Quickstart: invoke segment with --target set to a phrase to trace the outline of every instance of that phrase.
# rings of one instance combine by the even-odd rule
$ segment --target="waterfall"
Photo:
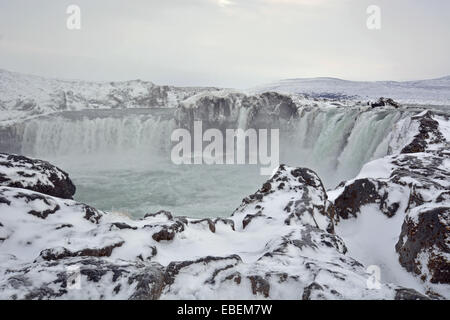
[[[178,123],[168,116],[161,118],[159,114],[132,114],[128,111],[100,116],[83,113],[75,118],[62,115],[35,119],[24,123],[22,143],[22,154],[48,160],[69,172],[77,187],[76,200],[87,203],[104,210],[119,210],[140,217],[146,213],[165,209],[179,215],[200,216],[227,216],[239,203],[244,195],[254,192],[267,178],[259,175],[259,166],[230,165],[216,166],[174,165],[170,159],[172,144],[170,138]],[[300,110],[300,117],[274,124],[280,128],[280,162],[295,166],[311,168],[318,173],[327,188],[332,188],[340,182],[354,177],[366,162],[385,155],[392,150],[398,150],[405,132],[410,127],[407,115],[404,111],[366,108],[319,107]],[[258,120],[249,116],[249,109],[242,107],[234,121],[235,129],[258,129]],[[216,122],[203,119],[204,127],[214,127]]]
[[[299,118],[280,128],[280,161],[289,165],[308,167],[316,171],[328,187],[332,187],[343,180],[351,178],[356,175],[364,164],[372,159],[384,156],[388,153],[392,132],[395,125],[405,115],[402,111],[381,109],[328,107],[304,109]],[[176,126],[175,121],[146,115],[125,115],[120,117],[70,119],[59,117],[32,120],[25,125],[22,147],[22,154],[44,158],[65,156],[70,157],[96,155],[101,154],[118,158],[124,156],[145,161],[154,156],[169,162],[171,144],[170,137]],[[237,127],[244,130],[250,127],[248,108],[240,108]]]
[[[81,155],[104,154],[115,155],[129,152],[144,155],[157,152],[167,152],[170,148],[170,136],[175,126],[175,121],[144,116],[134,115],[121,118],[101,118],[72,120],[61,117],[35,120],[28,122],[25,127],[21,153],[41,157],[68,155]]]
[[[382,110],[362,108],[339,108],[316,108],[303,111],[299,119],[287,133],[281,143],[281,161],[291,165],[308,167],[316,171],[328,187],[332,187],[342,181],[356,176],[364,164],[372,159],[381,157],[388,154],[389,138],[396,122],[405,115],[401,112],[396,110]]]
[[[250,109],[248,108],[242,107],[239,109],[238,124],[238,128],[243,130],[247,129],[248,123],[248,118]]]

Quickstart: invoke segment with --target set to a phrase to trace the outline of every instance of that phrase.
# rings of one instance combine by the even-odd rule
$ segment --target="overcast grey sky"
[[[186,85],[209,85],[244,88],[285,78],[328,76],[356,80],[408,80],[438,77],[450,74],[450,0],[203,0],[38,0],[0,0],[0,68],[51,77],[93,80],[127,80],[139,78],[161,84]],[[66,28],[66,7],[76,3],[81,9],[81,30],[71,31]],[[370,30],[366,28],[367,8],[371,3],[381,7],[381,30]]]

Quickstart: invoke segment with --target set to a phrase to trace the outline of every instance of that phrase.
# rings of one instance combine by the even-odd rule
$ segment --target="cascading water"
[[[100,209],[130,214],[136,217],[141,217],[147,213],[164,209],[169,210],[178,215],[202,217],[213,216],[228,216],[238,206],[244,195],[252,191],[265,180],[259,176],[258,168],[254,166],[221,166],[173,165],[170,158],[172,144],[170,139],[173,131],[177,126],[175,120],[162,120],[153,117],[136,115],[119,117],[69,119],[62,117],[38,119],[28,122],[25,127],[22,145],[23,154],[51,161],[69,173],[77,188],[75,199],[92,205]]]
[[[299,119],[281,141],[281,160],[291,165],[308,167],[316,171],[322,179],[325,185],[330,188],[335,186],[342,181],[354,177],[360,170],[364,164],[373,159],[384,156],[388,153],[389,135],[398,120],[405,115],[402,111],[390,110],[372,110],[352,108],[316,108],[302,113]]]
[[[171,145],[170,136],[177,126],[174,120],[138,114],[130,115],[125,113],[118,117],[83,117],[76,119],[61,117],[51,117],[32,120],[25,125],[22,147],[23,154],[49,160],[69,172],[77,187],[76,200],[88,203],[100,209],[124,212],[137,217],[163,209],[172,211],[176,215],[202,217],[229,216],[244,196],[255,191],[268,178],[259,175],[259,167],[247,165],[175,165],[170,162]],[[302,110],[299,119],[292,119],[287,126],[280,128],[280,163],[311,168],[316,171],[328,187],[333,187],[341,181],[355,176],[367,161],[387,154],[390,134],[396,122],[406,114],[395,110],[344,108],[315,108]],[[253,125],[246,108],[242,108],[234,128],[247,129]]]
[[[121,118],[100,118],[92,119],[84,118],[80,120],[73,121],[61,117],[48,119],[31,121],[25,128],[24,138],[22,147],[23,153],[41,156],[60,156],[104,154],[119,156],[131,152],[142,153],[147,156],[154,152],[170,150],[170,135],[175,127],[175,120],[162,120],[141,116],[134,116]]]

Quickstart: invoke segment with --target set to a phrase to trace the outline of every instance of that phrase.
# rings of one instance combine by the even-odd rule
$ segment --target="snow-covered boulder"
[[[329,232],[333,233],[333,212],[330,208],[330,204],[327,200],[327,195],[322,182],[315,172],[309,169],[303,168],[294,168],[283,165],[280,165],[274,175],[255,193],[245,198],[239,208],[233,213],[233,217],[242,221],[242,228],[244,229],[253,221],[257,219],[268,220],[273,221],[270,223],[310,225]]]
[[[334,207],[337,215],[336,219],[346,219],[357,216],[362,206],[373,203],[379,205],[379,210],[384,214],[388,216],[393,216],[397,211],[399,207],[399,201],[394,201],[389,204],[389,191],[388,184],[384,181],[379,181],[375,179],[367,178],[362,178],[343,184],[343,189],[334,201]]]
[[[385,223],[379,225],[379,237],[368,241],[366,235],[353,233],[351,241],[366,241],[380,242],[379,238],[387,237],[382,229],[397,231],[388,232],[389,236],[394,236],[395,242],[388,244],[395,248],[398,263],[425,284],[431,294],[449,294],[448,287],[435,286],[436,283],[450,285],[450,213],[450,150],[447,129],[441,126],[435,115],[427,111],[412,118],[417,124],[417,130],[411,142],[402,149],[401,153],[375,160],[366,164],[356,178],[341,184],[337,189],[329,192],[335,209],[337,230],[340,224],[351,226],[343,220],[354,219],[367,219],[370,214],[374,220],[381,221],[373,216],[377,214],[386,216]],[[377,259],[388,260],[385,256]],[[358,228],[356,220],[353,227]],[[369,232],[367,229],[360,232]]]
[[[396,108],[399,108],[400,106],[398,103],[393,100],[394,99],[381,97],[375,102],[372,102],[371,105],[372,108],[384,107],[389,106]]]
[[[69,177],[67,173],[45,161],[35,159],[31,159],[23,156],[6,154],[0,153],[0,186],[6,186],[31,190],[61,198],[71,199],[75,193],[76,189]]]
[[[424,152],[429,149],[434,145],[442,145],[446,140],[443,134],[439,129],[439,122],[433,118],[434,116],[433,112],[429,111],[424,111],[419,114],[415,116],[411,117],[411,120],[418,123],[418,131],[411,142],[402,149],[401,153],[409,153]]]
[[[414,208],[407,216],[403,224],[399,240],[396,246],[396,250],[399,255],[399,261],[407,270],[416,274],[424,281],[428,281],[432,283],[441,283],[450,284],[450,238],[449,234],[450,224],[450,204],[448,201],[442,206],[429,206],[421,208]]]
[[[335,196],[333,201],[336,214],[336,221],[358,217],[369,205],[376,206],[379,213],[391,218],[395,215],[400,215],[402,224],[397,226],[398,230],[398,241],[395,246],[400,264],[407,270],[416,274],[425,282],[440,283],[450,283],[450,242],[449,238],[450,220],[449,210],[450,206],[450,152],[446,150],[442,150],[432,153],[400,154],[371,162],[364,168],[357,179],[349,181],[333,192]],[[388,174],[379,178],[373,178],[369,173],[369,167],[387,168]],[[363,178],[364,174],[371,177]]]

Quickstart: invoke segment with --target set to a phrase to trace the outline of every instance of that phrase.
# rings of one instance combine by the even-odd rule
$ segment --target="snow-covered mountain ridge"
[[[407,81],[351,81],[328,77],[288,79],[256,87],[252,90],[257,92],[270,91],[275,91],[285,93],[305,94],[313,97],[331,98],[333,99],[346,98],[365,100],[374,100],[380,97],[388,97],[404,104],[426,104],[450,106],[450,76],[427,80]]]
[[[94,82],[74,80],[68,80],[48,79],[43,77],[0,70],[0,121],[15,120],[32,116],[62,111],[74,111],[88,109],[113,109],[169,107],[176,107],[179,102],[200,92],[212,92],[219,89],[213,88],[160,86],[150,82],[139,80],[116,82]]]
[[[94,82],[90,81],[53,79],[7,71],[0,69],[0,124],[4,125],[41,115],[64,111],[75,111],[99,109],[160,108],[174,108],[196,100],[188,99],[195,96],[202,97],[234,94],[237,98],[245,93],[234,90],[209,87],[178,87],[163,85],[157,85],[151,82],[139,80],[108,82]],[[374,101],[381,97],[388,97],[404,104],[415,104],[445,106],[450,106],[450,76],[436,79],[400,82],[392,81],[366,82],[350,81],[332,78],[289,79],[266,85],[262,85],[246,91],[250,97],[255,93],[274,92],[289,94],[297,104],[308,105],[333,103],[344,104],[349,101],[353,103],[357,100],[364,103],[368,100]]]

